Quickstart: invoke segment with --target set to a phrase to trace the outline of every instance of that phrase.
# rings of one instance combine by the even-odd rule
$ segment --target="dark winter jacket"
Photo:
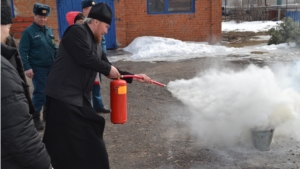
[[[91,30],[87,24],[75,24],[68,27],[64,34],[59,47],[56,59],[52,67],[47,79],[45,93],[49,96],[60,101],[73,105],[82,107],[84,98],[91,100],[91,93],[93,86],[95,78],[98,72],[107,76],[110,72],[111,66],[106,56],[102,51],[101,47],[94,39],[94,35]],[[119,69],[120,74],[129,74],[131,73],[120,71]],[[131,83],[132,79],[124,79],[129,83]]]
[[[16,48],[11,48],[1,43],[1,169],[46,169],[51,168],[50,159],[43,143],[41,142],[39,134],[36,130],[33,123],[32,117],[29,112],[29,107],[24,88],[27,88],[25,81],[21,78],[18,72],[20,70],[19,66],[19,57],[12,65],[10,62],[17,52]],[[17,71],[14,66],[17,66]]]
[[[31,114],[35,113],[35,109],[32,102],[30,94],[29,86],[26,80],[26,78],[23,67],[22,61],[19,55],[19,53],[15,47],[8,46],[2,43],[1,44],[1,55],[5,57],[14,67],[17,71],[20,77],[24,83],[23,86],[26,98],[27,98],[29,109],[29,113]],[[8,38],[10,45],[15,45],[15,43],[13,37],[10,37]]]

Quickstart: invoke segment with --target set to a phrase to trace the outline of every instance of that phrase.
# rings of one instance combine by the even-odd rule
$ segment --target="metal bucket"
[[[272,128],[268,130],[252,130],[252,136],[253,146],[259,150],[263,151],[267,151],[270,150],[270,146],[272,141],[273,135],[275,129],[273,128]]]

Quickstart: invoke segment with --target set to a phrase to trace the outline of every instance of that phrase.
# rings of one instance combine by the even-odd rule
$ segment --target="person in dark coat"
[[[96,77],[93,87],[92,94],[92,105],[96,112],[101,113],[109,113],[112,111],[109,109],[105,108],[102,98],[101,91],[101,84],[100,86],[101,80],[101,74],[98,74],[100,75]],[[82,0],[81,2],[82,12],[85,17],[88,17],[88,15],[93,5],[94,6],[96,4],[95,0]],[[101,44],[102,50],[105,55],[107,54],[106,47],[106,40],[104,34],[102,37]]]
[[[8,36],[9,38],[9,32],[12,22],[11,13],[11,9],[5,0],[1,0],[1,11],[1,169],[23,169],[27,168],[34,169],[51,169],[52,167],[50,162],[50,158],[40,138],[39,134],[35,128],[30,112],[34,112],[35,111],[30,98],[29,89],[24,73],[22,62],[18,52],[16,48],[11,46],[6,45]]]
[[[48,108],[46,120],[46,126],[43,140],[51,158],[54,169],[108,169],[109,165],[108,156],[103,138],[103,134],[105,125],[105,119],[92,108],[91,101],[91,93],[97,72],[103,74],[109,78],[118,78],[122,74],[131,74],[131,73],[119,70],[110,64],[106,56],[102,54],[102,50],[99,44],[103,35],[106,34],[112,19],[112,12],[108,5],[104,3],[100,3],[93,6],[84,24],[74,24],[68,27],[63,36],[60,43],[56,59],[47,79],[45,92],[47,96],[46,104]],[[144,78],[137,80],[149,84],[151,80],[146,74],[139,74]],[[134,79],[124,79],[129,83]]]

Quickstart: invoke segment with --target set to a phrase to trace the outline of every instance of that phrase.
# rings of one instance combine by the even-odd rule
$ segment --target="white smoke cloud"
[[[240,144],[247,145],[251,139],[251,129],[267,129],[275,127],[275,135],[293,137],[300,140],[300,136],[299,132],[300,126],[300,95],[294,87],[296,79],[299,75],[290,70],[299,69],[300,64],[295,64],[295,68],[291,68],[285,67],[285,69],[280,71],[280,75],[275,75],[269,67],[260,68],[256,66],[251,65],[243,71],[223,70],[212,69],[200,74],[192,79],[184,80],[183,79],[170,82],[167,86],[172,95],[178,99],[189,108],[192,117],[189,126],[192,132],[202,143],[223,146],[227,146]],[[285,83],[281,83],[279,77],[285,77]]]

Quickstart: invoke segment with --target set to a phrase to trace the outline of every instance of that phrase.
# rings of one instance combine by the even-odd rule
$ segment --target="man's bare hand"
[[[151,78],[150,78],[145,74],[137,74],[137,76],[140,76],[144,78],[142,79],[134,79],[142,83],[151,83]]]
[[[25,71],[25,75],[29,78],[33,78],[34,74],[32,69],[27,70]]]
[[[109,76],[106,77],[110,78],[118,78],[120,75],[119,71],[113,66],[111,66],[111,70],[110,71]]]

